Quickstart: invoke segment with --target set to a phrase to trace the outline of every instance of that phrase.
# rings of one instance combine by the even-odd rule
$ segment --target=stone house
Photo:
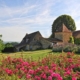
[[[63,24],[62,23],[61,27],[58,28],[55,33],[55,38],[62,40],[62,43],[68,43],[68,42],[70,38],[71,35],[72,37],[72,32]]]
[[[42,37],[42,36],[39,31],[29,34],[26,34],[25,36],[19,44],[15,46],[15,47],[17,51],[24,50],[31,50],[44,49],[49,48],[51,44],[51,42],[50,42]]]
[[[75,31],[73,32],[68,29],[63,23],[59,28],[56,29],[55,36],[54,38],[43,38],[39,31],[29,34],[26,34],[25,36],[20,43],[16,46],[15,47],[17,51],[24,50],[32,50],[41,49],[45,49],[50,47],[55,44],[59,45],[68,44],[69,42],[70,37],[73,36],[75,38],[80,38],[80,31]]]
[[[58,30],[57,28],[55,34],[55,38],[49,38],[49,42],[50,41],[56,44],[67,44],[69,41],[71,35],[72,37],[72,33],[63,23],[60,28],[59,26]]]

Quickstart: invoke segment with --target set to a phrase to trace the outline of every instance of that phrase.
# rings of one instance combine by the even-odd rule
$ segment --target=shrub
[[[65,52],[72,52],[73,50],[74,49],[70,46],[65,46],[63,50]]]
[[[69,42],[73,44],[74,44],[74,39],[71,35]]]
[[[14,47],[5,47],[3,51],[1,52],[15,52],[16,51]]]
[[[47,55],[46,57],[41,60],[37,61],[32,61],[28,59],[29,60],[27,60],[23,58],[14,58],[8,57],[3,59],[0,64],[0,80],[80,80],[80,56],[75,56],[75,54],[73,53],[68,52],[67,54],[63,55],[64,54],[56,55],[56,56],[52,54]]]
[[[54,52],[62,52],[63,48],[63,46],[54,46],[52,50]]]
[[[65,46],[63,50],[65,52],[76,52],[77,50],[77,46],[73,46],[67,45],[69,46]]]
[[[77,46],[77,48],[76,53],[80,53],[80,46]]]
[[[68,44],[66,45],[59,45],[53,46],[53,47],[52,51],[55,52],[62,52],[60,51],[69,52],[79,52],[80,51],[79,46],[72,44]]]

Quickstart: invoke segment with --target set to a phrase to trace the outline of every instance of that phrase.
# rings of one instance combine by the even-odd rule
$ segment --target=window
[[[51,43],[51,47],[53,47],[53,43]]]
[[[26,39],[26,41],[27,43],[29,39]]]

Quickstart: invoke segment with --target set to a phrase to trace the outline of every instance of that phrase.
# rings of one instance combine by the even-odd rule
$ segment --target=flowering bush
[[[5,59],[3,59],[0,65],[0,79],[3,80],[80,80],[80,58],[79,56],[75,56],[75,54],[73,53],[68,52],[68,53],[64,55],[62,54],[59,55],[59,56],[52,54],[50,54],[41,60],[35,61],[28,60],[21,58],[14,58],[8,57]]]

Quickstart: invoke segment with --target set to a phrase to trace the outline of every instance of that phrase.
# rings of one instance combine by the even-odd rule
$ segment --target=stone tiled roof
[[[32,41],[36,34],[39,34],[42,38],[42,36],[39,31],[29,34],[26,34],[25,36],[20,43],[21,44],[19,44],[15,47],[19,47],[26,46],[26,44],[28,44]],[[27,41],[26,43],[26,39],[30,39]]]
[[[73,37],[75,37],[76,38],[79,34],[80,36],[80,30],[76,31],[73,32]]]
[[[22,39],[26,40],[24,39],[29,39],[28,43],[30,43],[37,33],[38,34],[42,37],[42,36],[38,30],[37,32],[35,32],[30,34],[24,35],[26,36]]]
[[[48,38],[47,40],[54,43],[55,42],[64,42],[62,40],[55,38]]]

